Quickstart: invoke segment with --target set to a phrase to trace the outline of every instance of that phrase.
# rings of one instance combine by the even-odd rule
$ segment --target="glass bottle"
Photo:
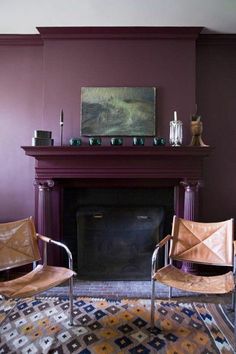
[[[183,136],[182,129],[182,125],[183,127],[182,121],[178,120],[177,119],[177,113],[175,110],[174,115],[174,120],[172,121],[170,121],[170,129],[169,142],[171,146],[178,146],[182,145]]]

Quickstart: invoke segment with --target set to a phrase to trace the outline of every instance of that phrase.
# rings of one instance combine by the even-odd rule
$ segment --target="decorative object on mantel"
[[[90,137],[89,140],[89,145],[92,146],[96,146],[101,145],[102,142],[100,137]]]
[[[210,146],[205,144],[204,143],[201,136],[202,134],[203,129],[203,125],[201,120],[201,116],[199,115],[194,115],[192,116],[191,127],[192,138],[191,141],[190,146],[199,146],[203,147],[206,146]]]
[[[69,141],[70,146],[76,146],[77,147],[81,145],[82,143],[81,138],[71,138]]]
[[[143,137],[133,137],[133,145],[138,146],[143,146],[145,142],[145,138]]]
[[[62,147],[63,143],[63,134],[64,118],[64,114],[63,110],[61,110],[60,115],[60,144]]]
[[[81,87],[81,135],[90,136],[154,136],[156,120],[155,116],[156,108],[156,89],[153,87]]]
[[[177,113],[178,112],[174,111],[174,120],[170,121],[170,130],[169,141],[171,146],[181,146],[182,144],[182,140],[183,136],[182,133],[182,121],[178,120],[177,117]]]
[[[111,138],[111,142],[110,140],[111,145],[118,146],[124,145],[123,144],[123,138],[119,137],[115,137]]]
[[[34,137],[32,139],[32,146],[52,146],[54,143],[53,139],[51,138],[52,132],[50,131],[39,130],[35,130],[34,133]]]
[[[165,146],[165,139],[162,137],[154,137],[153,140],[153,145],[156,146]]]

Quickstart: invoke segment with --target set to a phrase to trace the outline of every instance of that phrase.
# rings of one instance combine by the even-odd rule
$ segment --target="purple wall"
[[[173,117],[173,111],[178,110],[178,116],[184,123],[184,143],[188,144],[190,140],[189,123],[191,114],[195,111],[196,95],[196,62],[195,41],[194,37],[151,38],[95,38],[49,38],[45,36],[43,45],[32,45],[32,39],[28,46],[9,42],[0,44],[0,118],[1,122],[0,137],[0,162],[1,166],[0,179],[0,221],[12,220],[34,214],[34,189],[33,185],[34,163],[32,158],[25,156],[20,146],[30,145],[34,129],[52,130],[55,145],[59,145],[59,114],[62,107],[65,113],[64,142],[68,143],[70,137],[80,135],[80,87],[85,86],[157,86],[157,134],[168,138],[169,122]],[[205,46],[198,44],[197,69],[197,88],[199,113],[203,115],[204,129],[203,140],[216,148],[214,154],[206,163],[206,180],[203,197],[204,203],[202,217],[215,219],[234,216],[235,204],[232,184],[235,161],[233,153],[236,144],[233,133],[235,129],[232,118],[234,116],[233,95],[235,88],[236,55],[234,41],[234,48],[227,45],[219,46]],[[131,139],[126,139],[126,144],[130,144]],[[219,196],[216,202],[216,189]],[[218,205],[224,205],[223,211]],[[84,145],[88,139],[84,137]]]
[[[236,105],[236,36],[205,36],[198,41],[197,50],[197,92],[198,110],[201,115],[204,126],[203,138],[204,142],[214,147],[213,153],[205,162],[205,186],[202,190],[202,217],[206,220],[212,221],[226,219],[232,217],[236,219],[236,184],[235,180],[236,164],[236,127],[235,123],[236,117],[235,111]]]
[[[42,107],[42,47],[37,45],[33,46],[13,44],[14,45],[2,44],[0,38],[0,148],[0,221],[3,222],[25,217],[34,214],[34,188],[33,183],[34,169],[34,161],[28,157],[24,156],[23,150],[19,147],[22,145],[30,145],[33,130],[41,127]]]
[[[152,86],[157,87],[157,130],[159,135],[167,138],[169,133],[169,122],[173,117],[173,111],[177,110],[179,119],[185,121],[185,142],[189,142],[189,116],[195,109],[195,41],[182,39],[130,40],[95,39],[81,40],[51,40],[45,40],[44,53],[45,70],[44,75],[44,129],[52,130],[56,145],[59,144],[59,112],[63,107],[64,113],[64,141],[67,145],[71,136],[78,136],[80,132],[80,89],[84,86]],[[132,139],[126,139],[127,145]],[[86,143],[88,138],[83,138]]]

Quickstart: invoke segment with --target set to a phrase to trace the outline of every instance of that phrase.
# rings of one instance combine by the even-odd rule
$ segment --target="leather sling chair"
[[[7,270],[17,267],[29,264],[33,264],[33,270],[24,275],[14,279],[0,282],[0,293],[4,298],[11,299],[18,299],[19,302],[21,298],[34,296],[41,292],[54,287],[68,280],[69,280],[69,310],[70,324],[73,325],[73,277],[75,274],[73,270],[72,257],[70,250],[63,244],[52,239],[36,233],[34,223],[32,217],[30,217],[22,220],[0,224],[0,271]],[[67,253],[69,264],[68,268],[52,266],[47,265],[47,246],[49,243],[63,248]],[[42,259],[41,258],[38,245],[38,241],[43,241],[43,264],[35,264]]]
[[[158,281],[169,286],[169,297],[172,297],[172,287],[186,291],[207,294],[224,294],[232,292],[232,307],[234,310],[235,321],[234,326],[236,336],[236,304],[235,278],[236,260],[236,241],[233,241],[233,219],[221,222],[209,223],[203,223],[186,220],[173,216],[172,234],[167,236],[157,244],[152,256],[152,268],[151,281],[152,285],[151,298],[151,328],[155,327],[154,326],[155,296],[155,282]],[[194,275],[183,271],[177,268],[173,264],[173,260],[185,262],[190,262],[214,266],[221,266],[232,267],[233,270],[221,275],[207,276]],[[157,257],[161,246],[165,246],[165,266],[157,270]],[[169,257],[168,254],[168,243],[169,245]]]

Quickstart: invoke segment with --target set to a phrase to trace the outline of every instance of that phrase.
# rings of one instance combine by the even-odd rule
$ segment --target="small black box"
[[[54,142],[54,140],[52,139],[45,138],[41,138],[33,137],[32,140],[32,146],[53,146]]]
[[[51,139],[52,132],[50,131],[39,130],[35,130],[34,133],[34,138],[40,138],[47,139]]]

